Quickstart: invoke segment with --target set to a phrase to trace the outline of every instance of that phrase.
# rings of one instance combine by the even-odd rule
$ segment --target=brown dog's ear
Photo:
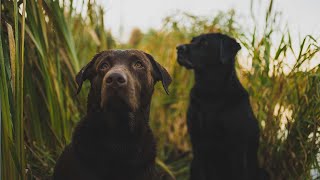
[[[220,40],[220,59],[223,64],[228,64],[233,62],[237,53],[241,48],[241,47],[238,42],[234,39],[229,37],[225,37]]]
[[[89,71],[89,70],[95,62],[97,58],[102,54],[100,53],[99,53],[95,55],[91,61],[78,72],[75,78],[75,80],[78,86],[76,94],[80,94],[79,93],[82,87],[83,82],[88,79],[89,79],[89,78],[91,74]]]
[[[169,91],[168,88],[172,81],[172,79],[171,77],[165,68],[155,61],[154,59],[150,54],[146,53],[145,54],[148,58],[152,64],[155,70],[156,81],[162,81],[162,83],[163,87],[168,95],[169,95]]]

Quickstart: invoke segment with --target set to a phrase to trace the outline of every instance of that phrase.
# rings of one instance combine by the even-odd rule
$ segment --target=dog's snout
[[[111,74],[106,78],[106,84],[109,86],[118,87],[125,86],[127,83],[127,79],[125,75],[125,74],[117,72],[115,72]]]
[[[179,45],[175,48],[179,51],[177,52],[185,52],[187,50],[187,46],[182,44],[183,45]]]

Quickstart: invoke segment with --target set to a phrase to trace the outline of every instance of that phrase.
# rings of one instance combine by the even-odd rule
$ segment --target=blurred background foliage
[[[180,180],[188,179],[189,164],[192,157],[185,120],[189,91],[194,82],[193,73],[179,66],[176,62],[176,45],[188,42],[195,35],[210,32],[221,32],[234,37],[242,44],[242,50],[238,56],[237,72],[243,84],[250,94],[252,106],[260,123],[261,133],[259,156],[261,166],[270,172],[271,179],[319,179],[320,113],[320,74],[319,57],[320,48],[316,38],[310,35],[303,38],[301,42],[293,42],[289,29],[279,25],[280,14],[273,7],[273,0],[266,9],[264,23],[253,24],[252,28],[244,27],[235,11],[217,12],[205,18],[182,12],[175,13],[165,18],[161,29],[144,32],[137,28],[133,30],[128,43],[120,43],[104,27],[104,9],[94,1],[83,1],[80,10],[75,8],[73,0],[1,0],[0,43],[0,80],[1,169],[1,178],[5,180],[32,179],[49,179],[52,174],[55,162],[65,145],[70,142],[73,128],[85,112],[89,82],[85,83],[80,95],[76,96],[74,76],[96,53],[102,50],[116,48],[137,48],[152,54],[156,60],[166,67],[174,79],[170,89],[170,95],[166,96],[158,84],[152,101],[151,124],[157,138],[158,150],[157,167],[162,168]]]

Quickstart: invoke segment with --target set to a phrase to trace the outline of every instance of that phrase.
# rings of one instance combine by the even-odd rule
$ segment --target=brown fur
[[[71,144],[67,146],[57,162],[54,173],[54,179],[59,180],[70,180],[74,179],[81,180],[87,179],[94,180],[147,180],[162,179],[155,170],[156,144],[148,122],[150,105],[154,85],[157,81],[161,81],[167,93],[171,78],[167,71],[159,64],[150,55],[138,50],[111,50],[99,53],[80,71],[76,77],[78,85],[78,92],[80,91],[83,81],[90,80],[91,86],[88,97],[87,112],[86,116],[80,121],[75,130]],[[113,84],[121,81],[118,79],[112,79],[116,73],[123,84]]]

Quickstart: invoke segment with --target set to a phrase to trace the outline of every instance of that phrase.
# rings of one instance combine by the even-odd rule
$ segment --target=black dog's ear
[[[220,59],[223,64],[225,64],[232,63],[234,60],[237,53],[241,48],[240,44],[234,39],[229,37],[225,37],[220,40]]]
[[[145,54],[148,58],[152,64],[155,70],[156,81],[162,81],[162,83],[163,87],[168,95],[169,95],[169,91],[168,88],[172,81],[172,79],[171,77],[165,68],[155,61],[153,57],[150,54],[146,53]]]
[[[101,55],[101,53],[97,53],[99,54],[96,54],[88,64],[82,68],[81,69],[77,74],[75,78],[75,80],[78,86],[76,94],[80,94],[79,93],[82,87],[83,82],[88,79],[89,79],[89,78],[91,74],[89,71],[89,70],[95,62],[97,58]]]

